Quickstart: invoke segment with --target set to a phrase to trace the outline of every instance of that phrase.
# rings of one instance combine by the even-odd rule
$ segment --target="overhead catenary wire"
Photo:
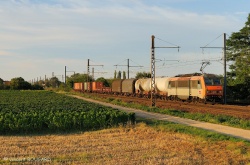
[[[132,67],[144,67],[140,65],[138,66],[132,66],[129,64],[130,60],[130,59],[126,59],[127,61],[127,65],[123,65],[119,64],[113,66],[116,66],[117,69],[117,66],[127,66],[127,77],[129,80],[129,71],[130,73],[129,68]]]
[[[204,46],[202,47],[205,48],[212,43],[223,35],[222,33],[221,35],[220,35],[207,44]],[[217,46],[216,48],[218,48]]]
[[[157,39],[164,42],[174,46],[176,47],[180,47],[179,46],[170,42],[164,40],[157,37],[154,37]]]

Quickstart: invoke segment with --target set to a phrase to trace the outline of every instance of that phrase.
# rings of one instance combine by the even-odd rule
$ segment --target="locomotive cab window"
[[[169,84],[169,88],[174,88],[175,86],[175,81],[170,81]]]
[[[204,78],[205,80],[205,84],[208,85],[212,85],[212,79],[208,78]]]
[[[220,79],[216,78],[205,78],[205,84],[208,85],[220,85],[221,84]]]
[[[189,87],[189,81],[187,81],[183,80],[185,81],[180,81],[176,82],[179,84],[176,86],[181,87]]]
[[[199,89],[201,89],[201,85],[199,80],[198,82],[197,87]]]
[[[192,80],[191,82],[191,86],[193,89],[197,89],[198,87],[198,81],[196,80]]]
[[[218,78],[214,79],[213,78],[214,85],[220,85],[221,83],[220,79],[216,79]]]

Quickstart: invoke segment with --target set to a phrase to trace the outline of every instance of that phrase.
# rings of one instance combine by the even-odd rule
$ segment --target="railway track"
[[[179,101],[163,100],[157,99],[156,104],[157,107],[163,108],[167,108],[181,110],[186,112],[195,113],[206,113],[216,115],[223,115],[232,116],[245,119],[250,119],[250,106],[227,105],[219,104],[211,105],[213,104],[196,103],[192,103]],[[118,96],[106,94],[98,94],[92,93],[89,95],[95,95],[96,97],[109,98],[120,99],[125,102],[132,103],[138,103],[144,105],[150,106],[151,104],[151,100],[146,98],[131,97],[116,95]]]

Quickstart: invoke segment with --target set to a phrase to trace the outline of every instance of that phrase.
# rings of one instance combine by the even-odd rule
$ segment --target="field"
[[[7,163],[18,163],[23,162],[32,164],[37,163],[62,164],[147,164],[218,164],[246,164],[250,161],[249,152],[249,147],[242,142],[218,141],[212,141],[202,138],[196,137],[189,135],[161,130],[150,127],[143,123],[141,123],[134,126],[120,127],[113,128],[90,132],[70,134],[60,134],[37,136],[0,136],[1,145],[0,148],[0,162],[4,164]]]
[[[105,128],[113,126],[120,124],[125,124],[128,122],[134,122],[135,119],[134,114],[127,114],[123,112],[107,107],[102,106],[95,104],[90,103],[77,99],[66,96],[61,94],[57,94],[53,92],[45,91],[0,91],[0,134],[19,133],[31,133],[45,131],[66,131],[79,130],[83,131],[97,129]]]
[[[128,114],[109,108],[97,105],[73,98],[47,91],[0,91],[0,123],[1,129],[0,144],[0,164],[19,164],[23,163],[28,164],[203,164],[245,164],[250,163],[250,143],[223,136],[214,133],[167,122],[161,123],[156,121],[136,120],[137,124],[130,124],[135,122],[134,114]]]

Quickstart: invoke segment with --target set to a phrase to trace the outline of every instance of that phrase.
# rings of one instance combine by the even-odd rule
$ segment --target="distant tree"
[[[99,82],[103,82],[103,84],[105,87],[109,87],[110,86],[108,80],[103,77],[101,77],[97,79],[94,81]]]
[[[26,81],[21,77],[19,77],[11,79],[10,85],[10,89],[16,90],[25,89],[31,89],[31,84]]]
[[[126,73],[127,72],[123,71],[123,79],[126,79]]]
[[[90,82],[94,81],[93,77],[88,75],[89,74],[83,74],[77,73],[73,75],[72,75],[69,77],[67,77],[67,83],[66,81],[67,86],[72,88],[74,83],[79,82]]]
[[[4,89],[4,80],[0,78],[0,89]]]
[[[250,76],[250,26],[250,13],[248,16],[247,22],[246,22],[244,27],[238,32],[234,32],[229,38],[226,42],[227,48],[227,61],[233,62],[232,63],[229,68],[231,70],[228,73],[229,84],[240,84],[245,83]]]
[[[121,71],[118,71],[118,74],[117,79],[121,79]]]
[[[0,78],[0,85],[3,85],[4,81],[4,80]]]
[[[114,75],[114,79],[118,78],[117,77],[117,71],[115,69]]]
[[[33,84],[32,86],[31,84],[31,89],[34,90],[43,90],[44,89],[42,85],[37,84]]]
[[[135,77],[136,79],[143,78],[151,78],[151,73],[149,72],[137,72]]]
[[[49,81],[49,86],[53,88],[55,88],[59,87],[61,83],[57,77],[52,77]]]
[[[250,98],[250,13],[244,27],[238,32],[234,32],[229,38],[226,43],[227,47],[227,61],[232,62],[230,66],[229,67],[230,71],[227,74],[227,84],[229,87],[230,91],[226,93],[232,98],[236,100],[237,99],[249,100]]]
[[[47,79],[43,82],[45,83],[45,87],[50,87],[51,86],[50,81],[51,80]]]

